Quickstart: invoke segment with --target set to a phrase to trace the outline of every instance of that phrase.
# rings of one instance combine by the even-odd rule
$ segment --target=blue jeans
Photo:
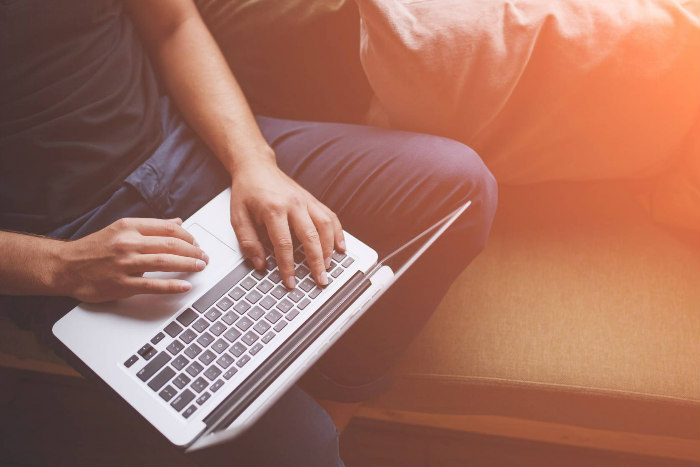
[[[208,464],[243,465],[340,465],[337,432],[330,418],[306,391],[316,397],[355,402],[373,397],[389,384],[391,368],[436,308],[454,279],[485,246],[497,203],[497,188],[493,177],[478,156],[467,146],[446,138],[357,125],[305,122],[257,117],[264,136],[275,151],[279,167],[337,213],[345,229],[384,255],[470,199],[473,205],[315,366],[298,386],[289,391],[255,426],[235,441],[197,455]],[[173,110],[165,97],[162,104],[164,141],[154,155],[128,177],[116,193],[102,205],[50,234],[58,238],[78,238],[100,229],[123,217],[186,218],[231,183],[222,165]],[[26,298],[15,300],[14,314],[31,321],[30,326],[47,342],[79,369],[86,370],[60,347],[50,333],[50,326],[76,303],[69,299]]]

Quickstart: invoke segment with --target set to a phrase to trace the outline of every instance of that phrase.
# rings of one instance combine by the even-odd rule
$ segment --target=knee
[[[430,136],[426,146],[418,149],[429,155],[429,162],[426,163],[433,186],[438,194],[435,199],[440,199],[440,208],[435,219],[439,219],[458,207],[468,200],[472,202],[467,212],[457,221],[452,230],[469,236],[470,241],[476,251],[481,251],[485,246],[496,211],[498,199],[498,186],[495,178],[475,151],[462,143],[446,138]]]

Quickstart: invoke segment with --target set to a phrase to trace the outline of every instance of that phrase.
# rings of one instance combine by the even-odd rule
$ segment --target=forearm
[[[0,253],[2,257],[0,264],[0,295],[61,295],[57,281],[57,272],[61,262],[60,253],[64,242],[41,237],[0,231]]]
[[[137,24],[141,23],[139,30],[146,39],[152,59],[171,96],[177,104],[179,110],[188,123],[208,145],[222,162],[229,172],[233,173],[237,165],[254,160],[274,161],[274,154],[264,139],[244,96],[216,43],[194,8],[182,7],[181,18],[174,14],[169,20],[166,16],[162,24],[154,27],[153,22],[145,23],[143,14],[135,14]]]

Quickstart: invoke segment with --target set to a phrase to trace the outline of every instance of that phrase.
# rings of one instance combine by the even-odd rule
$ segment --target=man
[[[307,384],[315,396],[359,401],[386,387],[390,368],[436,307],[451,282],[484,246],[495,210],[497,186],[477,155],[464,145],[443,138],[344,124],[297,122],[252,115],[242,93],[191,0],[65,0],[57,4],[28,0],[1,3],[2,45],[0,171],[0,294],[15,296],[10,311],[17,320],[32,327],[48,344],[57,347],[49,331],[52,324],[79,301],[100,302],[143,293],[184,293],[190,287],[187,281],[143,278],[145,271],[201,271],[209,259],[180,223],[225,187],[232,186],[231,222],[244,254],[257,267],[263,267],[262,233],[269,237],[286,287],[295,288],[291,237],[301,240],[314,280],[324,286],[331,251],[344,249],[343,227],[381,252],[392,250],[470,198],[474,205],[316,366]],[[298,388],[294,388],[242,439],[231,444],[217,462],[232,465],[339,465],[336,430],[321,409]]]

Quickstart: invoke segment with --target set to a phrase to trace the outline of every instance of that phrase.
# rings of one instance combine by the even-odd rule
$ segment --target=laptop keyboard
[[[299,246],[294,252],[297,287],[290,291],[285,287],[273,256],[267,256],[265,271],[256,271],[245,262],[239,265],[168,324],[124,363],[125,368],[130,368],[142,359],[146,364],[135,374],[149,390],[153,391],[175,411],[188,418],[207,402],[213,394],[229,383],[237,386],[241,381],[230,381],[243,367],[258,367],[264,359],[256,357],[265,346],[278,346],[283,342],[276,336],[291,322],[304,319],[303,314],[320,294],[323,288],[317,286],[304,259],[303,250]],[[329,286],[334,279],[346,280],[350,275],[344,273],[355,261],[347,254],[334,252],[328,272]]]

